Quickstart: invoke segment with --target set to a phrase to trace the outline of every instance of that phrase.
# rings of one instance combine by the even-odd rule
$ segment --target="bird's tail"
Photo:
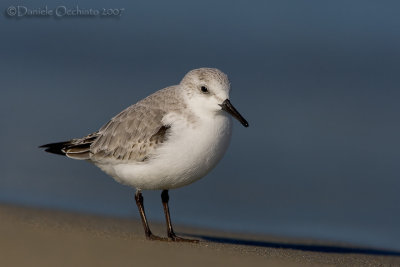
[[[74,159],[85,160],[90,159],[90,147],[93,142],[97,139],[98,135],[97,132],[87,136],[83,138],[77,139],[73,139],[68,141],[53,143],[46,144],[39,147],[40,148],[44,148],[46,152],[66,156]]]

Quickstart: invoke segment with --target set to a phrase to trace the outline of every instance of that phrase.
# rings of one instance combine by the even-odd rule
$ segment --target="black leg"
[[[177,236],[176,235],[173,230],[170,217],[169,206],[168,207],[169,197],[168,190],[163,190],[161,196],[164,209],[165,217],[166,217],[167,227],[168,236],[169,240],[173,241],[188,242],[192,242],[197,243],[200,241],[198,240],[185,239]]]
[[[135,194],[135,198],[140,214],[146,237],[147,239],[152,240],[165,240],[167,239],[163,238],[153,235],[149,227],[146,217],[143,204],[143,198],[141,193],[140,190],[137,190]]]

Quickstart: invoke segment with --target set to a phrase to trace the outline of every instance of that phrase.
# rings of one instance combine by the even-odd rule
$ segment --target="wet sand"
[[[202,240],[199,244],[147,241],[144,237],[141,222],[137,220],[90,215],[1,204],[0,209],[0,266],[268,266],[400,266],[400,252],[357,247],[349,245],[315,241],[222,232],[175,225],[175,231],[183,236]],[[161,224],[150,223],[154,234],[165,235],[165,226]]]

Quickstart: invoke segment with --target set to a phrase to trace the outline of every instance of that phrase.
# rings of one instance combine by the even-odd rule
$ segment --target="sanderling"
[[[120,183],[136,188],[135,198],[147,238],[157,240],[184,241],[199,242],[175,236],[171,223],[168,203],[169,199],[168,190],[188,185],[205,176],[219,161],[223,156],[230,142],[232,127],[232,121],[228,113],[240,121],[243,126],[248,127],[248,123],[233,106],[229,99],[230,84],[226,75],[218,69],[210,68],[201,68],[189,71],[178,85],[171,86],[158,91],[124,110],[113,118],[99,130],[82,138],[74,139],[69,141],[47,144],[41,146],[45,151],[66,156],[73,159],[87,160],[93,163]],[[161,197],[166,219],[168,238],[163,238],[153,235],[149,227],[145,214],[141,190],[162,190]]]

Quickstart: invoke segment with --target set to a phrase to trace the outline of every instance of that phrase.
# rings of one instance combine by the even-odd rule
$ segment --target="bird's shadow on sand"
[[[313,252],[335,253],[350,254],[363,254],[372,255],[395,256],[400,256],[400,251],[394,251],[377,249],[365,248],[349,247],[330,245],[319,245],[297,244],[274,242],[258,241],[242,239],[231,238],[210,236],[204,235],[187,235],[194,238],[199,238],[206,241],[211,242],[224,244],[241,245],[253,246],[271,248],[278,248],[299,250]]]

